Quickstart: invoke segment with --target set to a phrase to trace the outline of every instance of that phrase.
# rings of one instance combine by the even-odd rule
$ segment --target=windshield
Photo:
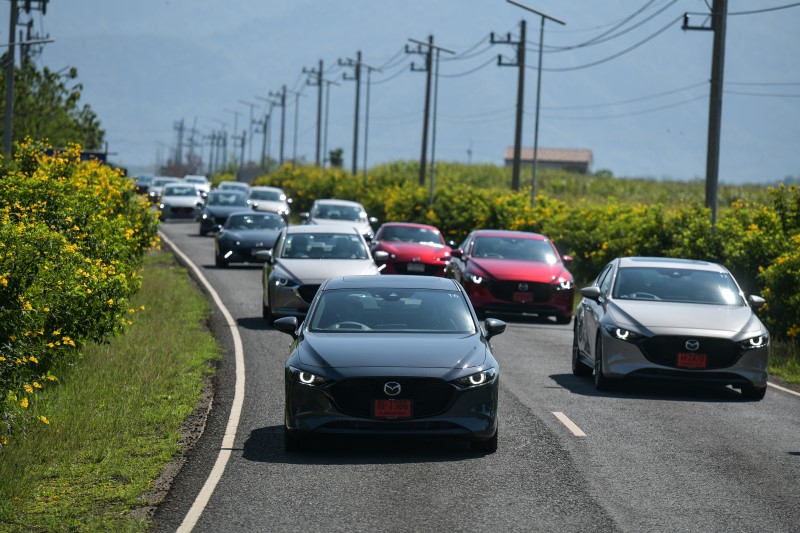
[[[375,288],[377,289],[348,289],[328,291],[322,293],[310,319],[310,327],[311,331],[351,332],[356,331],[444,333],[475,334],[476,327],[466,301],[458,291],[414,289]]]
[[[326,205],[318,205],[312,215],[315,218],[355,221],[366,220],[366,214],[363,209],[355,206],[341,205]]]
[[[164,187],[164,196],[184,196],[186,197],[197,196],[197,189],[193,186],[180,186],[168,185]]]
[[[225,225],[226,229],[233,230],[280,230],[286,225],[281,217],[255,214],[236,214],[229,217]]]
[[[246,195],[236,191],[216,191],[209,194],[207,201],[207,205],[226,206],[247,206]]]
[[[250,199],[253,200],[281,201],[283,201],[286,199],[284,195],[277,191],[270,191],[256,190],[250,192]]]
[[[745,305],[743,297],[731,276],[726,273],[701,270],[675,268],[629,267],[630,268],[619,268],[612,292],[612,297],[627,300],[642,300],[740,306]]]
[[[287,235],[280,257],[294,259],[353,259],[364,260],[370,257],[364,243],[357,235],[350,233],[299,233]]]
[[[471,256],[476,257],[504,259],[538,262],[544,262],[550,264],[558,263],[557,255],[552,245],[547,240],[539,239],[508,237],[477,237],[473,246]]]
[[[439,232],[430,229],[413,227],[399,226],[386,226],[381,232],[380,240],[392,242],[401,242],[427,244],[444,244],[443,240]]]

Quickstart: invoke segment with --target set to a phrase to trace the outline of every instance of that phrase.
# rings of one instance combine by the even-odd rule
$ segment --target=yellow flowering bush
[[[11,431],[15,410],[28,408],[41,384],[55,379],[50,372],[58,362],[72,357],[84,341],[101,342],[124,328],[128,299],[140,286],[137,272],[145,253],[157,243],[157,221],[147,205],[134,192],[131,180],[99,162],[81,162],[79,146],[73,146],[63,153],[48,156],[45,145],[27,141],[17,146],[14,159],[0,161],[0,337],[0,395],[3,417],[0,435]]]

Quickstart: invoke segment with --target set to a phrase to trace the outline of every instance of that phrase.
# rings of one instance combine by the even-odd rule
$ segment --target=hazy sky
[[[50,1],[45,15],[33,13],[34,29],[56,41],[44,47],[38,62],[55,70],[74,65],[84,86],[82,102],[90,104],[101,119],[114,160],[137,172],[152,171],[156,161],[164,162],[176,148],[176,122],[197,127],[197,141],[224,127],[229,134],[247,127],[251,111],[261,119],[269,108],[262,99],[282,89],[301,92],[297,108],[291,92],[285,110],[284,157],[315,159],[317,88],[307,84],[303,69],[316,68],[322,59],[325,77],[339,84],[331,85],[327,147],[343,147],[346,169],[352,164],[355,100],[353,68],[338,66],[361,50],[363,63],[383,70],[371,72],[367,164],[420,157],[426,74],[410,70],[411,61],[421,66],[422,56],[404,52],[410,38],[423,41],[433,34],[435,44],[456,53],[442,53],[439,65],[435,160],[502,163],[504,151],[513,141],[518,69],[497,66],[497,54],[514,61],[514,47],[489,43],[489,33],[518,40],[521,20],[527,21],[524,145],[533,146],[540,18],[504,0],[139,0],[132,2],[97,0]],[[520,2],[567,24],[545,23],[539,138],[539,147],[588,148],[594,153],[594,170],[609,169],[617,176],[692,179],[705,178],[709,90],[713,31],[682,31],[681,14],[692,12],[691,25],[708,25],[709,0],[528,0]],[[729,0],[726,41],[720,181],[767,183],[800,175],[800,7],[790,0]],[[365,75],[361,88],[358,168],[363,165],[367,86]],[[279,151],[281,108],[273,108],[270,153],[275,158]],[[7,41],[9,3],[0,6],[0,40]],[[262,135],[246,144],[245,157],[261,158]],[[195,149],[208,158],[208,141]]]

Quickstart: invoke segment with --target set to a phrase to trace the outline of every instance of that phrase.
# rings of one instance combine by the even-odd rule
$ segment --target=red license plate
[[[707,367],[707,354],[691,353],[677,353],[677,366],[684,368],[698,369]]]
[[[513,292],[513,302],[528,303],[533,301],[533,294],[525,292]]]
[[[412,404],[411,400],[405,399],[375,399],[373,412],[375,417],[388,418],[404,418],[411,417],[412,408]]]

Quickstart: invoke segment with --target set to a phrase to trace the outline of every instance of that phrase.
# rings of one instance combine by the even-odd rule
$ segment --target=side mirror
[[[298,336],[297,330],[298,328],[298,321],[297,317],[285,317],[275,320],[273,324],[276,330],[291,335],[293,339],[297,340]]]
[[[565,263],[569,263],[574,261],[574,259],[572,256],[568,255],[563,255],[562,257],[562,261]]]
[[[212,232],[215,233],[221,233],[223,229],[223,226],[221,225],[216,225],[212,227]]]
[[[748,297],[748,301],[751,307],[758,309],[763,306],[766,302],[764,298],[757,295],[751,295]]]
[[[453,248],[451,251],[451,256],[459,258],[463,257],[464,252],[462,249],[458,248]]]
[[[600,297],[601,293],[600,288],[596,286],[585,287],[580,289],[581,295],[589,299],[597,301]]]
[[[303,212],[298,215],[301,220],[306,221],[309,219],[309,213],[307,212]]]
[[[287,204],[291,204],[293,203],[293,199],[291,198],[287,198],[286,202]]]
[[[373,216],[374,217],[369,217],[368,220],[370,224],[375,224],[379,221],[378,220],[377,218]]]
[[[382,263],[388,261],[389,257],[389,253],[381,250],[382,251],[377,251],[373,253],[373,258],[376,263]]]
[[[504,332],[506,328],[506,322],[498,319],[492,318],[487,318],[485,321],[485,328],[487,341],[491,338]]]
[[[272,250],[256,250],[253,255],[256,259],[261,260],[267,262],[271,262],[272,258]]]

